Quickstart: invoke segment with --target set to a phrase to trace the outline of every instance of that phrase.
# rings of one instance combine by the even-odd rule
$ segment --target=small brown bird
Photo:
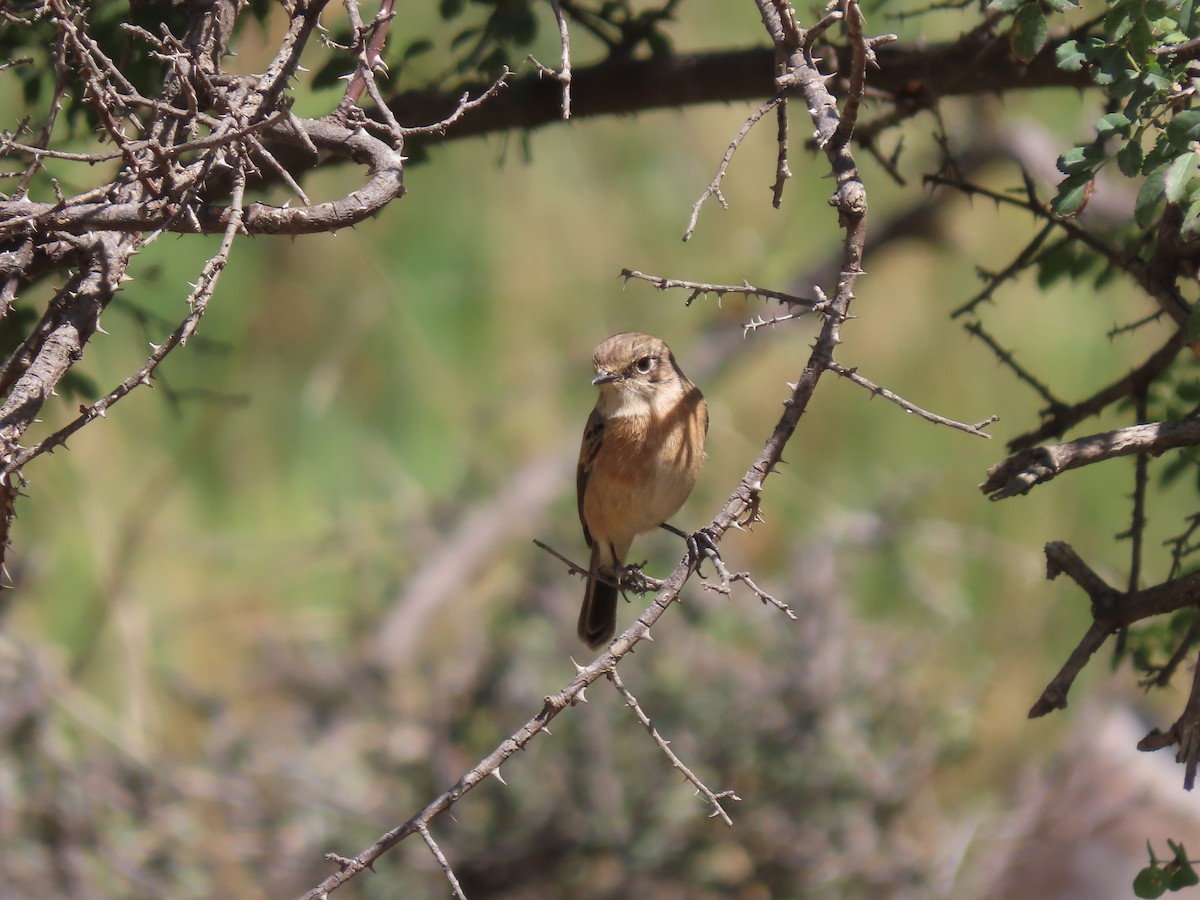
[[[683,374],[666,343],[649,335],[631,332],[613,335],[598,346],[593,357],[597,374],[592,382],[601,390],[584,432],[577,472],[578,509],[586,543],[591,550],[590,569],[607,580],[589,578],[578,622],[578,635],[592,650],[604,645],[615,633],[618,583],[634,536],[657,528],[678,511],[692,491],[702,463],[708,422],[707,405],[699,389]]]

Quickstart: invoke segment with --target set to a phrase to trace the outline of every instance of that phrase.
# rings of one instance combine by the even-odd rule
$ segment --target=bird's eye
[[[647,374],[653,366],[654,359],[649,356],[645,356],[638,359],[635,364],[638,371],[643,374]]]

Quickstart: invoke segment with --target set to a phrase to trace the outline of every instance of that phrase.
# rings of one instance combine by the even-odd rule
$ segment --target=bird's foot
[[[684,539],[686,544],[690,561],[699,577],[707,579],[701,570],[701,564],[706,560],[717,560],[721,559],[716,543],[716,535],[707,527],[689,534],[668,523],[663,523],[660,527]]]
[[[710,529],[706,527],[686,536],[686,541],[689,557],[695,567],[696,573],[702,580],[706,578],[702,571],[702,563],[707,560],[721,561],[721,557],[716,545],[716,537]]]
[[[640,595],[652,590],[657,589],[658,582],[645,574],[643,570],[648,561],[643,561],[639,563],[632,563],[623,567],[619,579],[622,592],[628,590]]]

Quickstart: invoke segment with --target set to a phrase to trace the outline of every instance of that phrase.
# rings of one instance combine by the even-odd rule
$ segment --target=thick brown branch
[[[1087,593],[1090,599],[1093,622],[1060,671],[1048,685],[1029,712],[1029,718],[1040,717],[1054,710],[1066,708],[1068,692],[1076,677],[1110,634],[1148,618],[1197,604],[1200,600],[1200,572],[1137,591],[1119,591],[1108,584],[1086,564],[1070,546],[1063,542],[1050,542],[1045,547],[1048,578],[1053,579],[1060,574],[1066,574]]]
[[[616,59],[572,69],[571,110],[573,118],[623,114],[654,109],[736,101],[760,102],[774,94],[775,57],[773,48],[764,48],[652,57],[648,59]],[[919,101],[922,109],[939,97],[996,93],[1040,87],[1093,87],[1087,72],[1064,72],[1055,66],[1054,53],[1061,40],[1050,41],[1042,52],[1026,66],[1013,58],[1007,40],[997,41],[973,34],[954,42],[929,46],[887,45],[875,51],[879,69],[871,75],[872,90]],[[507,130],[536,128],[562,119],[562,86],[558,81],[542,78],[535,72],[512,80],[506,93],[444,137],[449,140]],[[469,82],[443,90],[403,92],[388,104],[401,123],[436,121],[448,115],[465,92],[474,95],[487,88],[487,83]],[[839,71],[851,70],[850,49],[839,47],[836,66]]]
[[[338,200],[310,206],[279,207],[261,203],[250,204],[245,208],[242,224],[244,234],[304,234],[332,231],[359,223],[404,194],[402,154],[380,139],[330,119],[314,120],[292,119],[271,127],[266,133],[278,140],[302,146],[312,145],[347,157],[369,167],[369,180],[361,188]],[[198,205],[186,217],[178,205],[158,198],[120,203],[92,202],[75,205],[22,202],[0,203],[0,234],[14,227],[24,229],[32,223],[43,230],[80,234],[98,231],[146,232],[159,229],[187,233],[224,233],[235,211],[227,205]]]
[[[1020,452],[991,467],[986,480],[979,489],[994,501],[1025,494],[1035,486],[1047,482],[1062,472],[1117,457],[1141,453],[1158,455],[1169,450],[1200,444],[1200,418],[1132,426],[1081,438],[1064,444],[1034,447]]]

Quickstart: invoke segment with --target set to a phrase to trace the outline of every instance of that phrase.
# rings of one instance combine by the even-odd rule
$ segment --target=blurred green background
[[[27,756],[13,743],[0,774],[0,839],[17,896],[292,896],[330,871],[324,851],[352,854],[418,809],[535,712],[588,656],[573,634],[583,584],[531,543],[535,537],[581,560],[572,475],[580,432],[592,402],[590,351],[613,331],[642,330],[664,337],[709,399],[712,418],[705,472],[676,524],[695,529],[718,511],[769,434],[815,332],[806,320],[739,336],[761,304],[667,293],[617,278],[622,266],[673,277],[809,291],[798,279],[833,262],[840,247],[824,160],[797,151],[783,209],[770,209],[774,127],[757,128],[738,152],[723,187],[730,209],[707,205],[691,242],[680,242],[690,209],[751,107],[728,105],[556,125],[533,133],[445,143],[407,172],[408,195],[375,221],[333,236],[240,240],[197,338],[163,365],[157,390],[136,392],[60,451],[34,464],[18,523],[0,662],[51,700]],[[1166,726],[1184,697],[1171,691],[1144,698],[1100,659],[1083,676],[1065,713],[1031,723],[1024,714],[1090,621],[1080,590],[1044,580],[1042,544],[1065,539],[1118,584],[1126,577],[1131,460],[1071,473],[1026,497],[992,505],[975,488],[1010,438],[1037,425],[1040,401],[947,315],[979,289],[974,267],[1002,268],[1034,233],[1027,215],[926,191],[919,175],[939,165],[930,115],[904,126],[903,187],[861,153],[873,228],[919,203],[939,202],[938,228],[869,252],[839,360],[927,409],[970,423],[998,414],[990,442],[926,423],[828,374],[765,495],[763,523],[722,543],[724,559],[798,610],[794,624],[739,589],[725,599],[693,580],[647,646],[622,664],[623,677],[678,753],[715,790],[736,789],[733,831],[712,819],[604,682],[518,757],[434,826],[470,897],[1054,896],[1004,885],[1032,856],[1041,801],[1066,785],[1062,760],[1084,767],[1111,715],[1133,707]],[[1108,331],[1151,310],[1130,285],[1056,284],[1044,292],[1028,277],[1006,287],[983,315],[987,327],[1066,400],[1077,400],[1126,371],[1166,337],[1152,328],[1112,340]],[[215,242],[164,235],[147,249],[82,365],[102,391],[127,376],[184,314],[188,286]],[[1074,91],[947,103],[942,116],[953,143],[1029,128],[1067,147],[1094,120],[1096,108]],[[678,49],[762,44],[754,5],[691,0],[672,31]],[[401,846],[339,897],[442,897],[448,888],[422,845]],[[1113,896],[1125,896],[1145,844],[1200,831],[1187,817],[1134,829],[1106,850]],[[1147,570],[1163,571],[1162,539],[1179,531],[1190,499],[1154,489]],[[964,17],[896,22],[881,14],[871,27],[934,38],[958,32]],[[636,544],[655,574],[667,573],[682,549],[665,534]],[[338,169],[305,182],[320,199],[352,190],[360,173]],[[1083,793],[1068,848],[1103,847]],[[239,42],[239,69],[260,66],[272,37],[250,28]],[[1017,165],[1000,159],[977,176],[1000,189],[1020,185]],[[336,104],[337,91],[300,95],[301,114],[319,114]],[[429,12],[401,13],[394,35],[435,27]],[[73,413],[69,400],[46,407],[47,432]],[[1129,416],[1089,422],[1080,434],[1130,422]],[[1165,766],[1170,790],[1181,794],[1182,772]],[[620,613],[623,629],[643,606],[637,598]],[[550,29],[539,57],[556,58]]]

